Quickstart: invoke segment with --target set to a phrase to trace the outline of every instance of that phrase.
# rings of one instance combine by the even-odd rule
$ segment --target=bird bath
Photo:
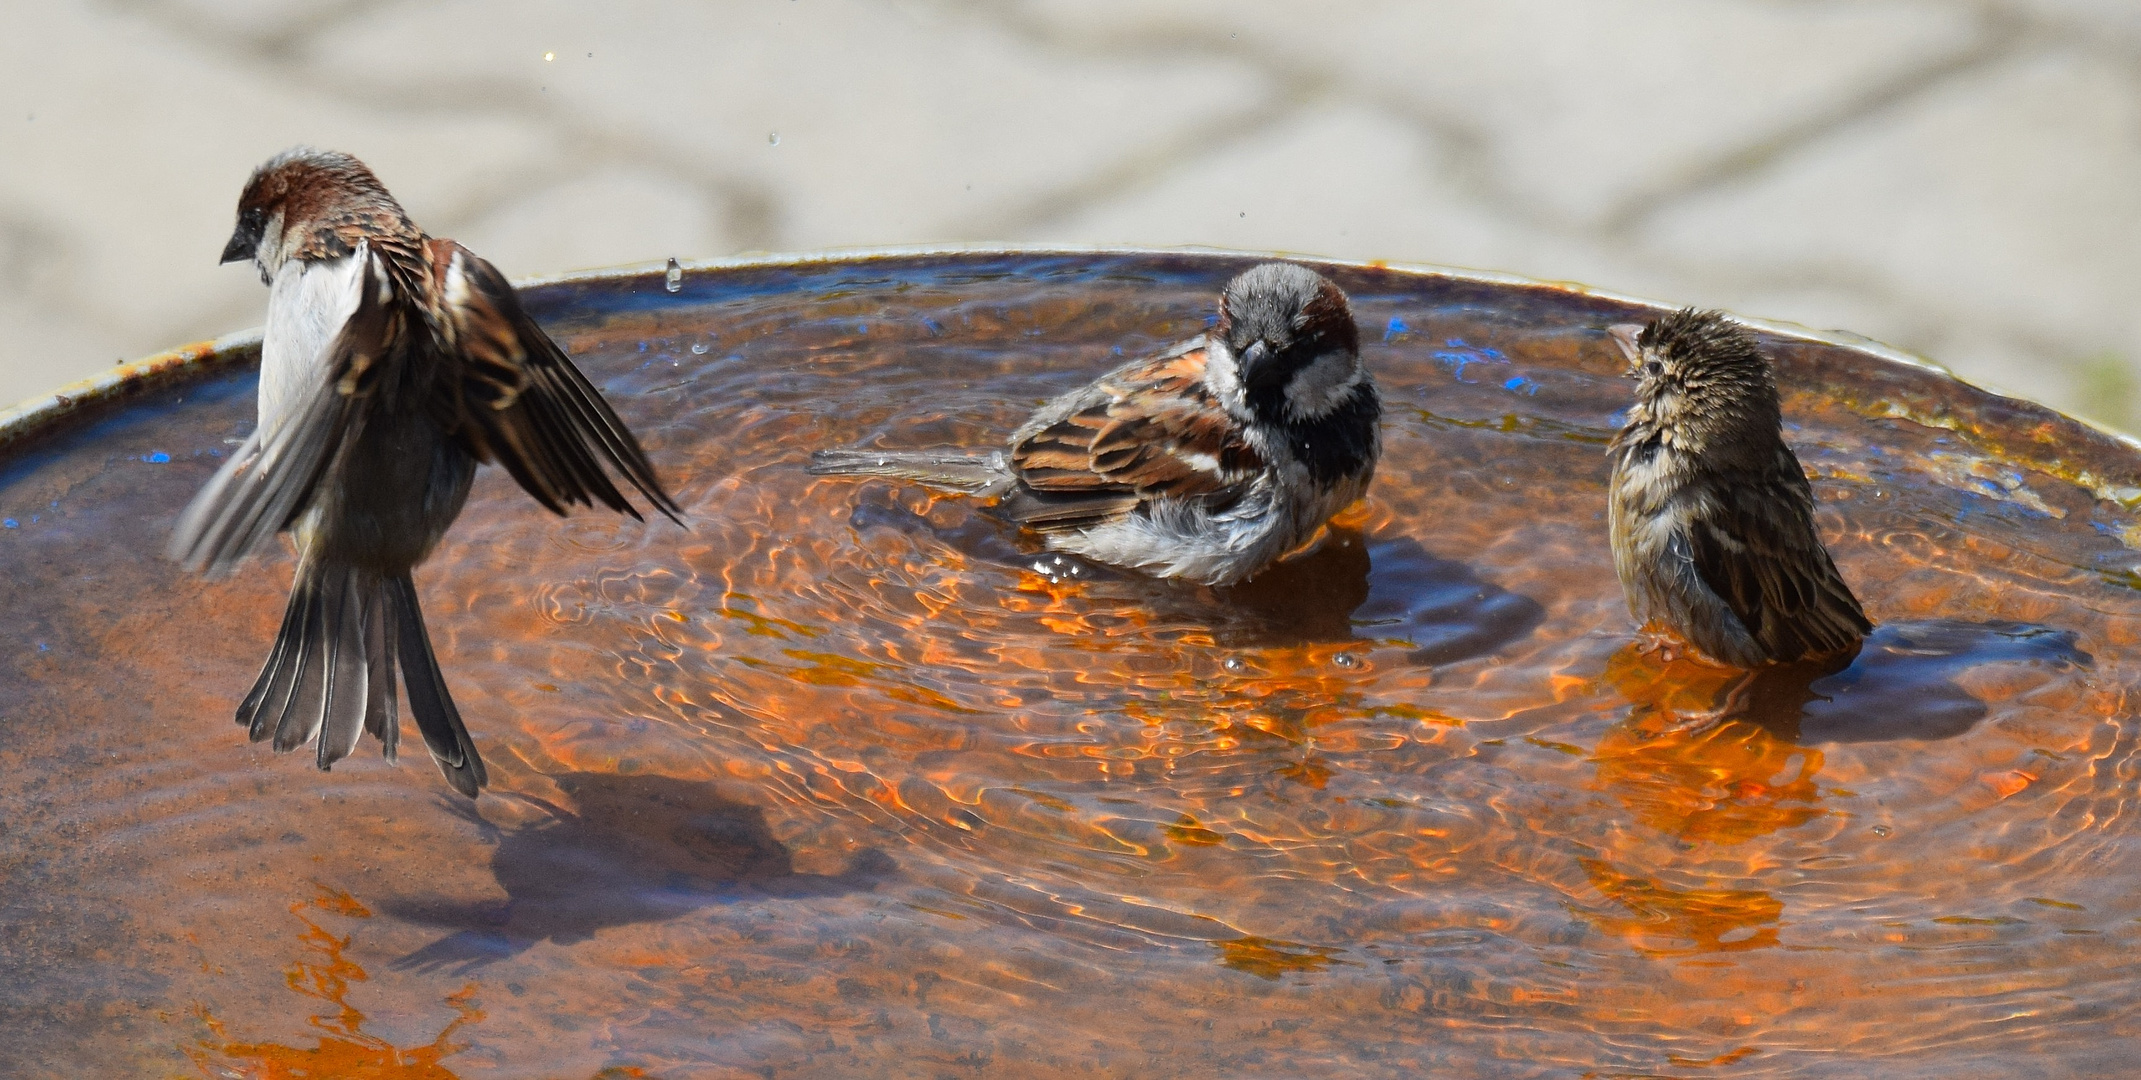
[[[803,473],[813,447],[990,444],[1041,401],[1136,353],[1201,331],[1221,283],[1254,260],[1218,253],[933,251],[689,266],[673,294],[658,270],[573,276],[527,289],[526,301],[641,436],[692,525],[547,515],[494,469],[418,582],[445,674],[493,771],[479,802],[454,797],[419,751],[390,768],[369,741],[331,773],[247,742],[230,720],[282,615],[287,556],[211,584],[159,557],[177,512],[251,424],[256,347],[196,348],[1,432],[0,845],[0,1072],[10,1076],[622,1077],[1063,1075],[1928,1077],[2119,1073],[2141,1031],[2141,986],[2126,958],[2141,941],[2141,738],[2129,702],[2141,605],[2141,455],[2129,444],[1870,347],[1770,330],[1792,443],[1814,477],[1820,528],[1880,628],[1848,671],[1765,681],[1748,717],[1693,731],[1671,721],[1718,698],[1718,674],[1637,652],[1605,543],[1604,445],[1630,392],[1601,326],[1646,315],[1643,305],[1559,287],[1451,273],[1320,263],[1351,294],[1389,411],[1377,484],[1316,552],[1230,591],[1161,584],[1037,556],[969,498]]]

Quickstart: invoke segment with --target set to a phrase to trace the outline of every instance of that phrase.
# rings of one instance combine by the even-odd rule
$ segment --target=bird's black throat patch
[[[1251,389],[1248,400],[1255,413],[1283,433],[1296,459],[1303,463],[1317,482],[1333,482],[1359,472],[1374,444],[1381,411],[1379,397],[1371,382],[1363,380],[1336,407],[1321,417],[1306,421],[1287,419],[1287,404],[1282,387]]]

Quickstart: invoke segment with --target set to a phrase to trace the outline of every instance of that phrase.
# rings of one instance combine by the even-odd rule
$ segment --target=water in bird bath
[[[10,1075],[742,1076],[795,1074],[1936,1076],[2117,1071],[2141,1025],[2124,955],[2141,935],[2133,684],[2137,558],[2117,495],[2141,469],[2130,451],[2064,420],[1842,347],[1769,337],[1831,549],[1881,627],[1850,669],[1766,675],[1749,716],[1697,731],[1673,723],[1723,695],[1720,674],[1637,652],[1604,543],[1604,445],[1629,392],[1600,328],[1637,312],[1579,293],[1342,267],[1389,410],[1377,485],[1312,554],[1233,590],[1170,586],[1038,554],[969,498],[803,473],[811,448],[989,444],[1043,400],[1132,355],[1200,331],[1241,258],[1118,254],[930,257],[704,270],[545,286],[530,302],[631,423],[690,512],[691,527],[545,514],[493,471],[419,582],[445,672],[494,773],[478,803],[454,798],[421,756],[388,768],[368,743],[329,774],[247,743],[229,718],[280,618],[288,560],[207,584],[156,558],[176,512],[250,422],[251,374],[233,367],[108,406],[10,448],[0,476],[4,714],[0,734],[0,1063]]]

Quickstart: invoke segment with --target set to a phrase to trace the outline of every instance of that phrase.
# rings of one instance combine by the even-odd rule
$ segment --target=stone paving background
[[[459,238],[515,276],[680,256],[959,240],[1200,244],[1490,268],[1861,333],[1927,355],[1978,381],[2141,431],[2141,0],[1395,0],[1307,4],[1270,0],[739,0],[717,3],[570,3],[563,0],[7,0],[0,12],[0,404],[166,347],[259,323],[266,294],[246,268],[215,266],[243,179],[259,160],[301,141],[364,157],[430,232]]]

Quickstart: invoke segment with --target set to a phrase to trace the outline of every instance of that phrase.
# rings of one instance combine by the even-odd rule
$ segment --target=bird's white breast
[[[258,396],[258,424],[261,431],[272,432],[301,406],[302,402],[329,376],[328,349],[357,307],[368,258],[367,247],[361,242],[351,255],[338,259],[316,260],[291,259],[281,265],[272,284],[262,346],[262,362]]]
[[[1246,422],[1252,417],[1240,376],[1238,363],[1225,341],[1217,337],[1197,339],[1207,349],[1204,377],[1205,385],[1228,413],[1239,421]]]

